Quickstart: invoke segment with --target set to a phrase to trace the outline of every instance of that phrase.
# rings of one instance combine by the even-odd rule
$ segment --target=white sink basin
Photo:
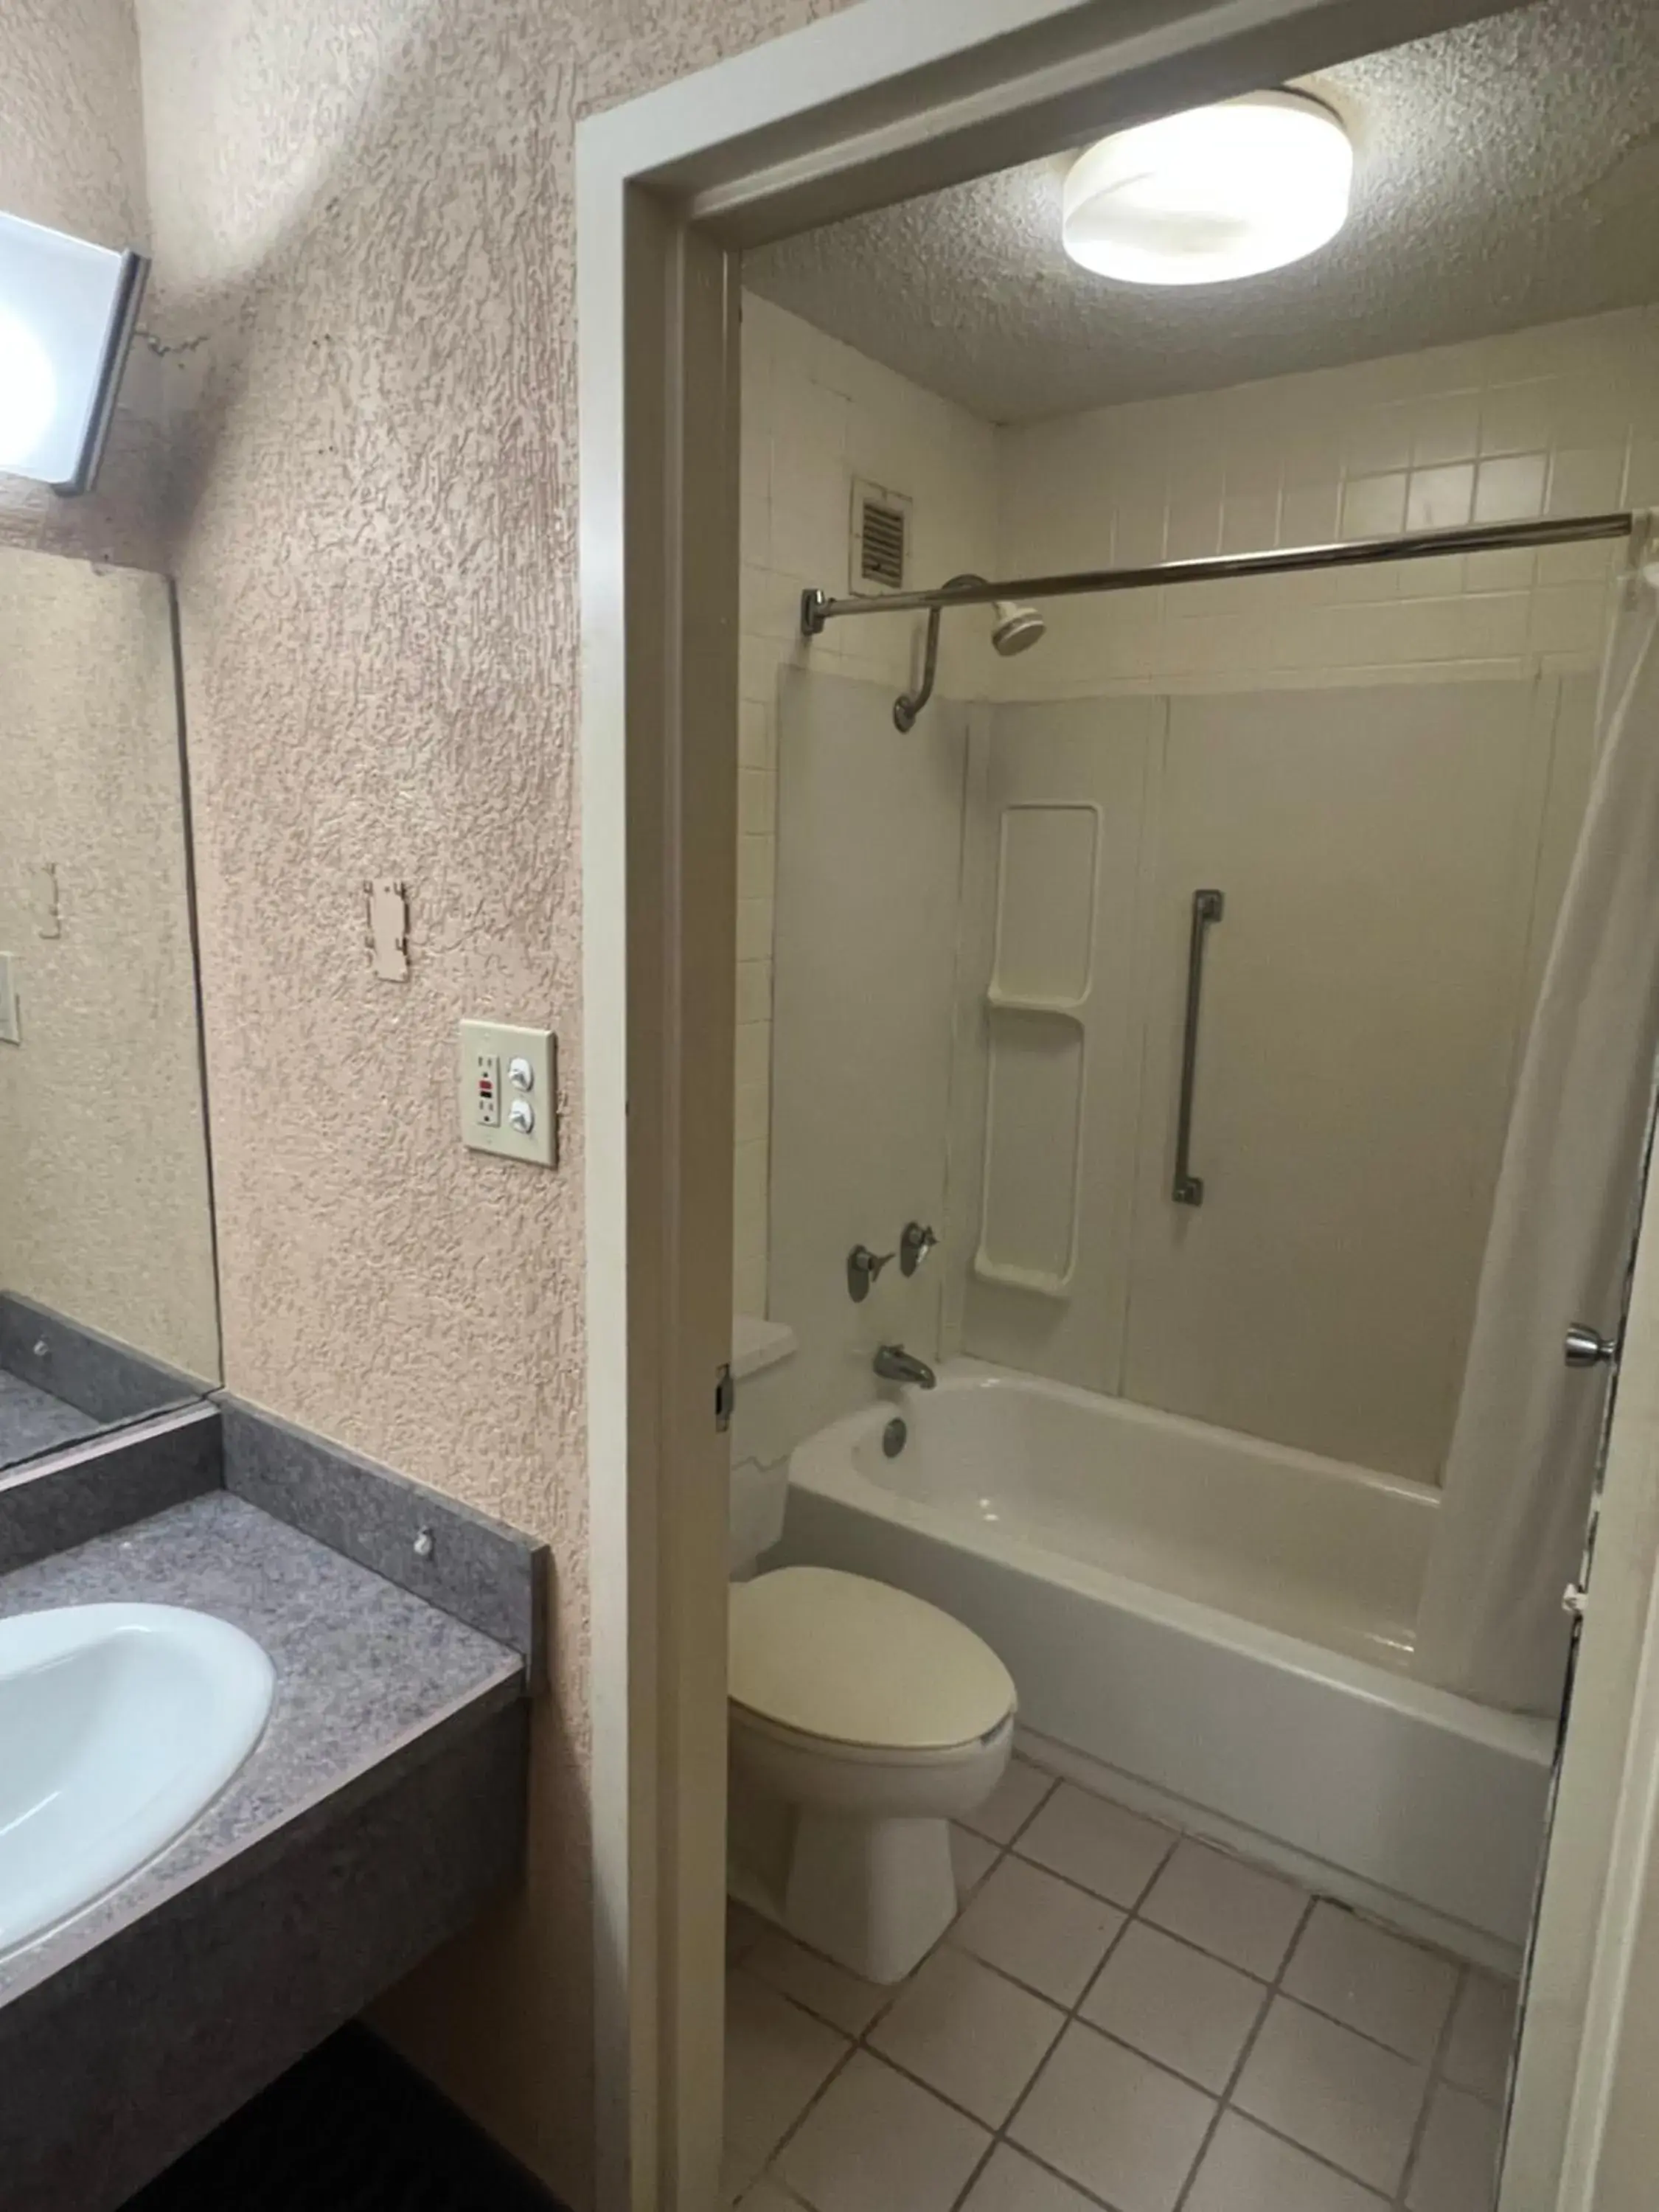
[[[275,1674],[266,1654],[243,1632],[210,1615],[149,1604],[100,1604],[0,1619],[0,1955],[83,1909],[151,1858],[191,1824],[243,1764],[259,1737],[271,1703]]]

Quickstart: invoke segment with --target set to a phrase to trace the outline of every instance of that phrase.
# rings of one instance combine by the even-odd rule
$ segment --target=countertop
[[[216,1490],[0,1577],[0,1615],[116,1600],[176,1604],[212,1613],[243,1629],[266,1650],[277,1674],[271,1714],[255,1752],[206,1812],[168,1848],[87,1911],[0,1960],[0,2008],[175,1894],[366,1775],[383,1778],[469,1720],[478,1722],[525,1694],[523,1656],[229,1492]]]

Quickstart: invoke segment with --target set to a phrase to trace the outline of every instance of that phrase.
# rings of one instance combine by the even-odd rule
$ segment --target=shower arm
[[[857,617],[927,611],[930,619],[922,684],[909,704],[912,721],[930,693],[936,663],[939,616],[947,608],[1137,589],[1247,576],[1358,566],[1430,556],[1632,537],[1646,518],[1627,511],[1506,523],[1468,525],[1321,545],[1189,559],[1133,568],[1109,568],[988,582],[979,577],[957,577],[934,590],[836,598],[812,587],[802,592],[800,631],[807,638],[821,635],[829,621]]]
[[[946,600],[941,594],[934,594],[928,612],[922,673],[916,690],[900,695],[892,708],[894,724],[902,732],[908,732],[931,698],[935,681],[941,617]],[[986,580],[975,574],[964,574],[950,580],[941,590],[946,595],[963,586],[982,586]],[[977,604],[977,600],[964,600],[963,604]]]

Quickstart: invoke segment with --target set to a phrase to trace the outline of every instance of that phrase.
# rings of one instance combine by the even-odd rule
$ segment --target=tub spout
[[[901,1344],[887,1344],[878,1347],[874,1355],[872,1364],[876,1375],[884,1380],[916,1385],[924,1389],[935,1389],[937,1379],[933,1370],[923,1361],[908,1353]]]

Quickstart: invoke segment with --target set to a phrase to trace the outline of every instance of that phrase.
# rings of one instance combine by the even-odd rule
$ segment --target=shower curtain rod
[[[805,636],[818,636],[829,621],[848,617],[902,613],[1178,584],[1407,560],[1429,556],[1507,550],[1630,537],[1636,525],[1633,513],[1623,511],[1583,516],[1455,526],[1294,549],[1188,559],[1134,568],[1110,568],[989,582],[977,580],[934,590],[836,599],[812,587],[801,594],[800,629]]]

